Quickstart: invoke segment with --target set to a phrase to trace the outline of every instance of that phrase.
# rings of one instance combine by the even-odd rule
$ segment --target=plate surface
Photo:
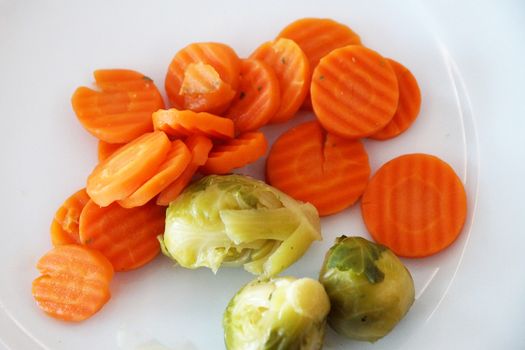
[[[38,258],[50,248],[48,228],[56,207],[71,193],[84,186],[84,180],[96,163],[96,141],[80,127],[68,102],[76,86],[92,84],[92,71],[98,68],[131,68],[147,74],[162,88],[166,69],[175,51],[194,41],[221,41],[234,47],[240,56],[246,56],[261,43],[274,37],[284,25],[300,17],[329,17],[346,24],[359,33],[365,45],[408,66],[419,81],[422,93],[422,108],[418,120],[407,132],[389,142],[365,141],[373,171],[389,159],[405,153],[425,152],[437,155],[452,165],[466,186],[469,208],[467,222],[462,235],[448,250],[427,259],[404,260],[415,279],[417,300],[408,315],[391,334],[374,344],[349,341],[328,330],[324,349],[441,349],[447,346],[460,349],[525,348],[525,277],[520,267],[520,249],[525,241],[523,217],[525,143],[521,134],[525,129],[524,64],[517,59],[524,56],[525,6],[517,2],[501,2],[495,8],[470,1],[458,5],[454,2],[406,2],[402,5],[385,1],[339,1],[189,2],[148,1],[107,2],[101,0],[79,3],[62,1],[0,2],[0,151],[2,163],[0,208],[3,225],[0,236],[0,348],[15,349],[223,349],[221,321],[224,307],[238,289],[254,277],[240,269],[222,269],[216,275],[205,269],[193,271],[175,267],[162,256],[138,271],[118,274],[112,286],[113,299],[93,318],[77,326],[48,319],[35,305],[30,294],[31,280],[38,275],[34,266]],[[312,246],[305,256],[283,274],[316,278],[324,255],[339,234],[367,236],[358,205],[322,220],[323,241]],[[289,127],[314,117],[309,113],[300,113],[291,123],[263,128],[271,142]],[[263,179],[264,158],[241,171]]]

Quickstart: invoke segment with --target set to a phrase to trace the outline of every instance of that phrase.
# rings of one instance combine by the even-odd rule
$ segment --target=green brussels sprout
[[[374,342],[389,333],[404,316],[413,303],[415,294],[413,281],[409,272],[400,260],[387,248],[381,245],[373,243],[361,237],[350,237],[340,236],[327,253],[319,277],[328,294],[331,304],[331,309],[328,319],[328,323],[335,331],[352,339]]]
[[[230,301],[224,314],[223,323],[226,348],[230,350],[317,350],[322,348],[326,323],[326,318],[330,308],[329,299],[323,287],[318,281],[308,278],[281,277],[263,281],[256,280],[249,283],[240,290]]]
[[[239,266],[243,265],[246,270],[254,274],[266,277],[276,275],[301,257],[313,241],[321,239],[319,215],[315,207],[308,203],[299,202],[265,183],[243,175],[212,175],[203,178],[188,187],[167,209],[165,231],[159,238],[163,252],[182,266],[188,268],[208,267],[215,272],[222,265]]]

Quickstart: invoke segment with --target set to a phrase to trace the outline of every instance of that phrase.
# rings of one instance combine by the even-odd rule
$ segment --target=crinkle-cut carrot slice
[[[396,111],[399,96],[399,92],[396,75],[388,62],[377,52],[359,45],[350,45],[335,50],[321,59],[313,74],[311,88],[311,95],[314,111],[319,121],[325,129],[331,133],[350,139],[362,138],[374,134],[388,124]]]
[[[397,78],[399,89],[399,98],[396,111],[391,121],[383,128],[368,137],[377,140],[384,140],[392,138],[399,135],[410,127],[416,119],[419,113],[421,104],[421,93],[417,81],[411,72],[405,67],[399,63],[391,59],[387,58],[387,60],[394,70]]]
[[[164,107],[164,103],[158,90],[151,79],[138,72],[121,69],[113,69],[111,70],[98,70],[94,72],[95,80],[101,91],[96,91],[86,87],[80,87],[74,93],[72,99],[72,105],[78,119],[85,129],[100,140],[110,143],[127,143],[145,133],[152,131],[151,113]]]
[[[84,207],[90,199],[85,189],[83,188],[73,194],[64,201],[56,212],[51,225],[50,230],[52,244],[55,246],[67,244],[80,243],[79,234],[79,217]]]
[[[241,66],[241,72],[239,90],[237,96],[232,103],[225,116],[233,120],[235,125],[236,133],[239,134],[249,131],[254,131],[267,124],[276,113],[280,105],[280,93],[279,82],[275,73],[271,67],[266,63],[260,60],[254,59],[247,59],[242,61]]]
[[[201,172],[208,174],[225,174],[231,172],[233,169],[240,168],[257,160],[265,154],[268,146],[268,143],[263,133],[259,132],[248,132],[238,136],[237,138],[227,141],[223,144],[215,145],[209,153],[207,161],[201,168]]]
[[[270,121],[272,123],[277,123],[284,122],[292,118],[298,110],[304,101],[309,89],[311,77],[311,71],[308,59],[297,43],[289,39],[284,38],[280,38],[273,41],[264,43],[251,54],[250,58],[255,59],[260,59],[269,65],[275,72],[279,82],[280,96],[280,103],[279,108]]]
[[[98,164],[88,178],[86,190],[91,199],[100,206],[106,206],[115,201],[123,199],[129,196],[156,173],[159,166],[163,163],[170,148],[171,144],[165,133],[161,131],[155,131],[143,135],[119,149],[104,161]]]
[[[178,196],[191,181],[198,168],[204,164],[208,158],[208,155],[213,146],[212,140],[200,135],[194,135],[189,137],[184,141],[191,153],[191,161],[181,175],[165,189],[159,194],[156,201],[157,205],[166,206]]]
[[[122,207],[129,208],[140,206],[145,204],[179,178],[191,161],[191,154],[183,141],[179,140],[174,140],[172,144],[171,148],[166,157],[165,161],[161,164],[156,173],[127,198],[117,201]]]
[[[357,45],[361,44],[360,37],[351,29],[347,26],[343,24],[327,18],[302,18],[291,23],[284,28],[277,37],[281,37],[291,39],[299,45],[309,60],[311,70],[313,71],[322,58],[335,49],[349,45]],[[311,109],[312,107],[309,92],[302,106],[304,109]]]
[[[267,158],[266,169],[266,179],[268,183],[295,198],[302,201],[309,202],[316,207],[320,215],[324,216],[336,213],[354,204],[364,192],[370,173],[368,158],[365,148],[359,140],[350,140],[325,132],[317,121],[312,121],[301,124],[289,130],[280,136],[274,143]]]
[[[142,266],[152,260],[161,250],[156,236],[164,232],[165,208],[157,205],[153,201],[141,206],[128,209],[121,207],[117,202],[105,207],[100,207],[91,200],[83,210],[80,219],[80,241],[86,246],[101,252],[111,263],[116,271],[125,271],[135,269]]]
[[[231,139],[234,135],[234,124],[232,120],[204,112],[197,113],[190,110],[179,110],[172,108],[168,110],[160,110],[152,114],[153,123],[156,130],[160,130],[171,136],[181,138],[196,135],[200,135],[215,139]]]
[[[47,253],[38,261],[37,267],[41,275],[32,282],[32,295],[40,308],[51,317],[65,321],[76,322],[83,321],[97,313],[111,297],[109,286],[113,276],[113,268],[110,262],[99,252],[80,245],[71,244],[57,246]]]
[[[230,47],[222,43],[207,42],[203,43],[193,43],[180,50],[174,57],[169,66],[165,81],[165,86],[168,97],[172,106],[178,109],[191,109],[192,105],[198,112],[209,112],[215,114],[222,114],[228,107],[229,103],[218,104],[216,102],[209,104],[203,99],[199,107],[194,106],[198,100],[195,95],[187,94],[187,87],[192,85],[192,89],[199,87],[209,86],[213,86],[213,83],[218,81],[207,66],[211,66],[219,76],[224,89],[228,86],[232,91],[236,92],[239,82],[240,64],[240,60],[234,50]],[[188,68],[190,68],[190,74],[186,74]],[[186,84],[183,89],[183,84],[186,79]]]
[[[454,242],[462,230],[467,215],[467,199],[465,190],[461,181],[449,164],[434,156],[426,154],[407,154],[391,160],[383,165],[373,176],[362,198],[361,206],[363,218],[369,232],[376,241],[390,248],[396,255],[414,258],[427,256],[440,252]]]

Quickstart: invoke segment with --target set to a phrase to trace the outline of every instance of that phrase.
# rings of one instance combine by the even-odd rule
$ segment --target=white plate
[[[135,69],[152,77],[161,88],[167,66],[176,50],[193,41],[220,41],[232,45],[242,57],[250,53],[259,44],[274,37],[284,25],[302,16],[331,17],[351,26],[368,46],[407,65],[417,77],[424,97],[420,117],[409,131],[394,140],[383,142],[366,141],[373,170],[392,157],[405,153],[422,152],[436,154],[452,165],[466,185],[469,207],[467,225],[454,246],[431,258],[405,261],[415,278],[417,300],[408,315],[391,334],[374,344],[349,341],[328,330],[325,349],[525,349],[525,280],[521,260],[525,234],[523,220],[525,132],[524,58],[525,6],[517,1],[488,5],[470,1],[459,4],[452,1],[430,3],[373,1],[297,1],[231,2],[105,1],[74,2],[60,1],[0,2],[0,150],[1,154],[0,317],[0,342],[8,349],[156,349],[223,349],[221,317],[229,298],[253,276],[239,269],[223,269],[215,276],[208,270],[192,271],[174,267],[163,256],[138,271],[118,274],[112,286],[113,299],[96,316],[81,324],[65,324],[46,317],[36,306],[30,294],[31,280],[37,276],[35,261],[50,248],[48,228],[56,207],[71,193],[81,187],[96,161],[96,142],[77,122],[68,101],[76,86],[90,84],[94,69],[115,67]],[[338,234],[367,235],[357,206],[322,220],[324,241],[313,245],[306,255],[284,274],[316,277],[324,254]],[[264,128],[271,141],[289,125]],[[263,159],[245,171],[262,178]],[[313,117],[302,113],[291,125]]]

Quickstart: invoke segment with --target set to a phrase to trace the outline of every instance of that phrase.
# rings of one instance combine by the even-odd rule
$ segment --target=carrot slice
[[[156,202],[159,205],[166,206],[178,196],[191,181],[193,176],[200,166],[204,165],[208,157],[208,155],[213,145],[211,140],[203,136],[197,135],[193,135],[188,138],[185,143],[191,153],[191,161],[182,174],[158,195]]]
[[[370,171],[367,153],[361,142],[357,140],[350,140],[325,132],[317,121],[312,121],[301,124],[289,130],[280,136],[274,143],[267,158],[266,169],[266,179],[272,185],[293,197],[303,201],[312,203],[318,210],[320,215],[324,216],[336,213],[354,204],[365,190]]]
[[[276,74],[279,82],[280,90],[280,105],[278,110],[272,118],[270,122],[275,123],[285,122],[293,117],[303,102],[307,94],[309,88],[311,76],[311,72],[307,57],[298,45],[293,40],[281,38],[263,44],[253,52],[250,58],[259,59],[269,64]]]
[[[149,201],[167,187],[181,175],[191,161],[191,153],[183,142],[179,140],[175,140],[172,144],[171,148],[167,155],[165,160],[158,169],[156,174],[148,180],[132,194],[126,198],[117,202],[124,208],[130,208],[143,205]]]
[[[110,156],[123,146],[126,144],[124,143],[118,143],[114,144],[99,140],[98,145],[98,161],[101,162],[108,158]]]
[[[144,135],[125,145],[104,161],[98,164],[97,166],[89,176],[87,182],[87,193],[94,202],[101,206],[106,206],[115,201],[123,199],[127,197],[131,194],[156,173],[157,169],[164,160],[170,148],[171,144],[166,134],[160,131],[155,131]]]
[[[278,38],[287,38],[292,40],[298,44],[308,58],[311,70],[313,71],[322,57],[334,50],[341,47],[349,45],[360,45],[361,41],[359,36],[347,26],[333,20],[324,18],[304,18],[292,22],[279,33]],[[302,107],[308,109],[312,108],[309,92]]]
[[[275,73],[271,67],[266,63],[260,60],[254,59],[247,59],[242,61],[241,66],[241,72],[239,90],[236,98],[226,113],[225,116],[233,120],[237,134],[239,134],[249,131],[254,131],[267,124],[275,114],[279,108],[280,102],[280,97],[279,82]]]
[[[384,58],[373,50],[357,45],[350,45],[333,51],[322,59],[314,71],[312,79],[311,92],[313,107],[319,121],[327,131],[344,137],[353,139],[369,136],[380,130],[389,123],[393,116],[397,107],[399,92],[395,72]]]
[[[209,174],[225,174],[231,172],[233,169],[242,167],[255,161],[266,153],[268,145],[267,141],[263,133],[259,132],[248,132],[240,135],[236,138],[219,145],[215,145],[209,154],[206,162],[201,168],[202,172]]]
[[[228,94],[218,93],[221,88],[225,91],[229,89],[234,92],[238,88],[240,68],[240,60],[234,50],[227,45],[219,43],[208,42],[206,43],[193,43],[180,50],[174,57],[169,66],[165,82],[166,91],[172,106],[178,109],[195,109],[195,111],[221,114],[226,110],[234,94],[230,94],[229,100],[225,99]]]
[[[368,137],[377,140],[384,140],[392,138],[402,133],[411,126],[419,114],[421,103],[421,93],[417,81],[411,72],[405,67],[399,63],[391,59],[386,59],[393,69],[396,74],[399,88],[399,99],[397,109],[392,119],[384,128]]]
[[[79,243],[79,229],[78,225],[81,212],[86,204],[90,199],[85,189],[81,189],[73,194],[65,200],[56,212],[50,228],[51,238],[52,244],[55,246],[67,244]]]
[[[110,298],[109,284],[113,276],[113,268],[111,264],[100,252],[78,245],[59,245],[47,253],[38,261],[37,268],[42,275],[32,282],[32,294],[39,307],[47,314],[54,318],[66,321],[77,322],[82,321],[92,316],[101,309]]]
[[[83,210],[80,219],[80,239],[82,244],[99,251],[110,261],[116,271],[125,271],[137,268],[152,260],[160,251],[159,243],[156,237],[164,231],[165,211],[164,207],[157,206],[153,201],[142,206],[128,209],[121,207],[117,202],[105,207],[100,207],[94,202],[90,200]]]
[[[425,154],[407,154],[391,160],[382,166],[372,178],[363,196],[361,205],[363,217],[366,225],[374,240],[388,247],[397,255],[414,258],[432,255],[446,248],[457,238],[465,222],[467,209],[466,194],[462,183],[451,167],[444,161],[434,156]]]
[[[153,129],[151,118],[151,113],[164,107],[164,103],[158,90],[151,79],[138,72],[120,69],[98,70],[94,72],[96,84],[103,91],[97,91],[84,87],[78,88],[74,93],[72,99],[72,105],[78,119],[86,130],[99,139],[109,143],[126,143]]]
[[[168,135],[176,137],[186,137],[196,134],[217,139],[231,139],[234,135],[234,124],[232,120],[204,112],[197,113],[190,110],[179,110],[172,108],[168,110],[160,110],[152,114],[153,122],[156,130],[165,131]]]

